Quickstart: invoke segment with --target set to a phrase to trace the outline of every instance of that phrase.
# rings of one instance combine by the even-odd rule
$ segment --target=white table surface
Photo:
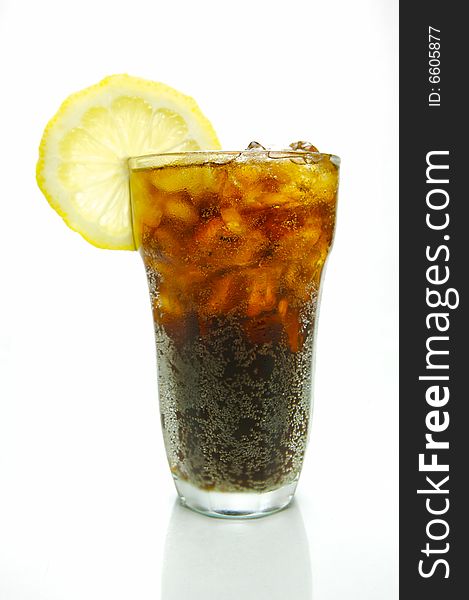
[[[35,332],[32,353],[38,352],[36,364],[27,378],[16,372],[16,400],[3,411],[0,513],[0,599],[5,600],[46,600],[157,599],[234,599],[285,598],[327,600],[347,598],[393,600],[397,597],[396,568],[397,543],[395,442],[383,404],[384,391],[376,405],[366,402],[366,381],[347,397],[334,396],[340,388],[339,379],[321,383],[321,359],[318,355],[317,387],[326,389],[317,396],[310,445],[294,505],[281,513],[253,521],[234,522],[200,516],[178,505],[165,458],[155,397],[138,383],[144,372],[152,380],[152,360],[137,361],[126,355],[115,366],[121,371],[119,383],[99,382],[95,373],[93,390],[87,389],[88,379],[78,379],[70,390],[61,379],[50,381],[50,373],[64,370],[64,380],[72,377],[75,366],[67,366],[66,349],[59,334],[56,356],[40,356],[42,329]],[[100,349],[89,358],[83,357],[82,367],[93,371]],[[43,390],[36,396],[32,387]]]

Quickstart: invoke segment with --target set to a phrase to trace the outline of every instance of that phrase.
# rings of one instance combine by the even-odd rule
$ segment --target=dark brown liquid
[[[171,450],[170,463],[175,474],[202,488],[224,491],[266,491],[292,481],[300,470],[307,439],[310,409],[312,358],[312,323],[305,325],[305,339],[301,351],[291,352],[287,337],[279,326],[271,326],[263,319],[240,320],[235,318],[217,317],[210,322],[201,336],[196,317],[187,319],[182,341],[163,325],[156,324],[157,354],[159,369],[159,390],[162,422],[166,445]],[[252,339],[246,332],[247,327],[254,329],[257,340]]]

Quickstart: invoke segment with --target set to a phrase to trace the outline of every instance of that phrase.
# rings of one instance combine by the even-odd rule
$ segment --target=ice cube
[[[318,153],[319,152],[317,148],[311,143],[306,141],[298,141],[290,144],[290,148],[294,151],[301,151]]]
[[[148,204],[145,208],[143,214],[138,216],[141,218],[139,219],[142,224],[151,228],[157,228],[160,224],[163,216],[163,212],[162,207],[154,204]]]
[[[251,281],[250,280],[248,303],[246,314],[250,317],[258,316],[262,312],[270,311],[276,305],[276,291],[278,287],[278,282],[277,273],[273,270],[269,271],[266,269],[262,270],[254,269]]]
[[[228,229],[232,232],[239,235],[245,231],[245,227],[241,216],[236,208],[232,206],[221,208],[220,212],[223,220]]]
[[[193,225],[198,219],[198,213],[192,204],[184,193],[169,193],[165,195],[165,201],[164,214],[168,217],[181,222],[186,226]]]
[[[154,310],[154,314],[157,320],[159,321],[166,316],[177,317],[181,317],[184,313],[184,308],[180,300],[176,291],[165,285],[162,284],[155,302]]]
[[[266,148],[256,141],[251,141],[247,147],[247,150],[266,150]]]
[[[215,278],[214,283],[213,281],[211,292],[207,302],[201,308],[206,311],[210,315],[220,314],[226,311],[229,302],[230,290],[233,284],[231,275],[226,275],[220,278]]]

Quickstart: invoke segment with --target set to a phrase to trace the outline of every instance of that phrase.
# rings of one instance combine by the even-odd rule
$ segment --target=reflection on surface
[[[297,600],[311,600],[312,590],[310,558],[307,538],[298,504],[294,501],[289,508],[279,513],[259,519],[242,521],[236,521],[208,518],[175,504],[169,525],[165,547],[162,581],[162,600],[253,600],[293,598]]]

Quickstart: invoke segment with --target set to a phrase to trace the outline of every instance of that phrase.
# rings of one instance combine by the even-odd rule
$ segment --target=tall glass
[[[332,242],[335,223],[339,158],[318,152],[249,150],[241,152],[195,152],[137,157],[129,160],[134,236],[146,268],[155,325],[161,422],[169,465],[183,505],[212,516],[253,517],[269,514],[287,506],[293,496],[302,466],[310,425],[315,328],[322,271]]]

